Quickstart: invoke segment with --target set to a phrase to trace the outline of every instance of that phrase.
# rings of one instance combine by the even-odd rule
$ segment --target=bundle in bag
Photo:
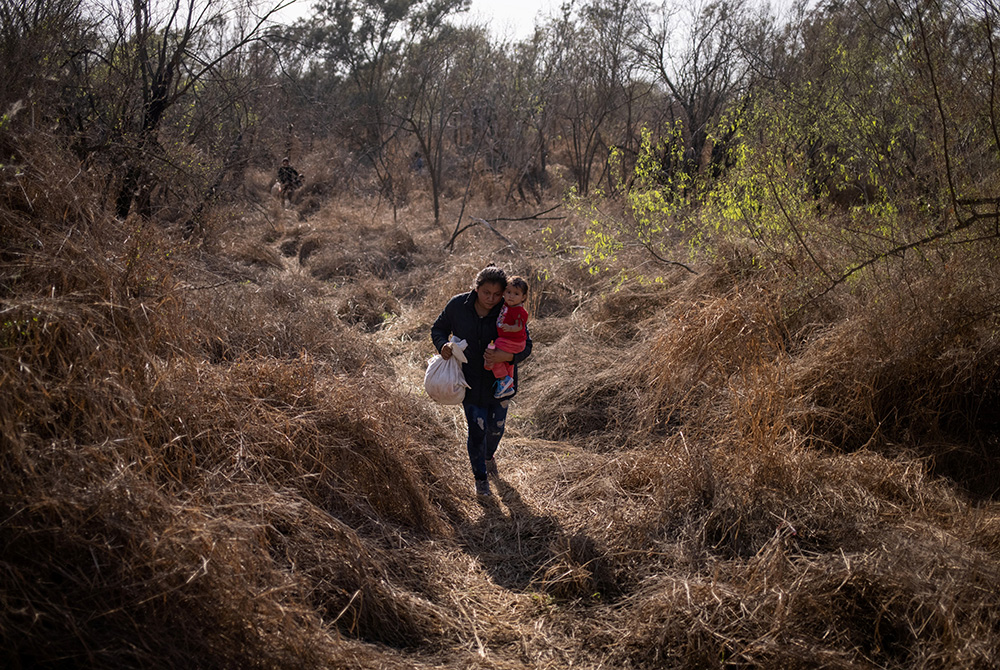
[[[453,356],[447,360],[443,359],[439,353],[428,360],[428,365],[424,379],[424,387],[428,395],[435,401],[441,404],[450,405],[461,404],[464,399],[466,389],[470,388],[465,379],[461,367],[467,360],[464,351],[467,346],[467,341],[451,336]]]

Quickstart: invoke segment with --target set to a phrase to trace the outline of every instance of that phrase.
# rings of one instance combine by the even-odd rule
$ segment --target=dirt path
[[[467,634],[446,663],[463,667],[536,668],[602,667],[602,662],[586,649],[601,627],[595,624],[600,618],[606,626],[609,613],[607,597],[595,566],[600,564],[601,551],[572,520],[582,514],[599,515],[601,509],[580,510],[579,505],[594,505],[594,498],[572,500],[580,484],[580,470],[599,471],[600,461],[572,444],[533,439],[519,434],[516,418],[497,452],[498,476],[491,479],[492,497],[475,496],[464,450],[464,435],[456,434],[453,454],[449,457],[452,471],[467,479],[468,496],[462,502],[463,521],[456,525],[455,548],[460,555],[450,557],[465,570],[464,578],[455,582],[450,596],[468,623]]]

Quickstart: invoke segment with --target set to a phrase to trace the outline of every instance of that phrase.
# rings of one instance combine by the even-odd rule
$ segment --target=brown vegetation
[[[997,8],[991,3],[822,3],[784,25],[737,0],[697,8],[591,0],[546,21],[532,39],[508,45],[443,20],[462,3],[321,2],[313,24],[269,29],[241,6],[205,1],[164,12],[147,0],[96,8],[70,0],[0,3],[0,10],[0,350],[0,668],[991,668],[1000,666],[1000,355]],[[533,354],[523,365],[489,500],[473,495],[461,409],[433,404],[421,389],[434,317],[490,261],[528,278]],[[288,205],[270,198],[275,164],[288,155],[306,180]],[[842,198],[851,185],[864,184],[865,198]]]
[[[218,210],[201,239],[185,241],[160,225],[107,217],[49,147],[45,181],[30,167],[4,187],[2,301],[2,609],[0,632],[6,667],[497,667],[990,667],[999,657],[1000,519],[996,505],[996,284],[992,261],[959,250],[946,266],[905,264],[905,280],[795,303],[796,285],[734,253],[700,263],[697,276],[675,267],[661,274],[662,283],[628,282],[609,292],[571,256],[550,255],[534,221],[507,224],[516,251],[482,225],[464,232],[451,255],[442,250],[447,233],[418,212],[328,201],[303,224],[294,208],[280,215]],[[448,297],[467,288],[476,269],[490,259],[532,278],[535,350],[502,449],[496,502],[478,503],[471,494],[459,413],[433,404],[418,390],[432,321]],[[569,217],[559,234],[571,239],[580,224]]]

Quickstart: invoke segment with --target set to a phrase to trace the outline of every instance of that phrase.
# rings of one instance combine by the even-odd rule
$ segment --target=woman
[[[495,375],[486,368],[500,362],[513,362],[514,394],[517,390],[517,365],[531,354],[532,344],[529,332],[524,350],[516,354],[486,347],[498,337],[497,323],[503,304],[502,296],[507,286],[507,277],[503,270],[491,264],[478,273],[472,291],[452,297],[433,325],[430,333],[435,347],[446,361],[452,354],[449,338],[452,334],[468,343],[464,353],[468,362],[462,366],[464,376],[470,387],[466,393],[463,406],[468,426],[467,446],[477,494],[491,496],[487,474],[497,475],[494,455],[504,432],[507,411],[511,395],[501,399],[494,398]]]

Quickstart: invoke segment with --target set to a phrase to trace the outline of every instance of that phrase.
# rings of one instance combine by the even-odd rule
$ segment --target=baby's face
[[[513,306],[519,305],[525,300],[525,295],[520,288],[510,285],[504,290],[504,300],[506,304]]]

